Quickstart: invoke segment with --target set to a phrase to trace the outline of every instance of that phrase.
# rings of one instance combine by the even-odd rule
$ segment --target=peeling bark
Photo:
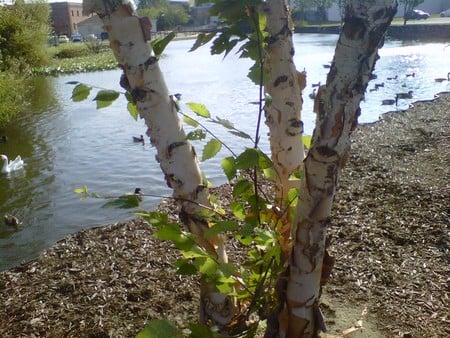
[[[188,141],[178,116],[178,109],[174,97],[169,94],[158,60],[154,55],[148,42],[150,38],[150,21],[146,18],[141,18],[136,15],[133,2],[125,2],[118,0],[84,0],[83,9],[85,13],[97,13],[102,20],[110,39],[110,46],[123,73],[120,83],[126,89],[130,91],[136,103],[141,118],[143,118],[148,128],[147,132],[152,144],[157,150],[156,158],[165,176],[168,186],[173,189],[173,196],[177,199],[180,209],[180,218],[189,230],[196,237],[197,243],[221,261],[226,263],[225,243],[223,238],[217,237],[211,240],[206,240],[203,235],[208,226],[204,206],[210,207],[208,188],[204,184],[195,151]],[[210,285],[202,285],[201,290],[200,321],[205,322],[211,322],[219,327],[229,324],[236,311],[232,300],[227,296],[219,293]]]
[[[271,105],[265,107],[266,122],[270,132],[270,143],[272,158],[277,176],[276,186],[278,199],[281,205],[285,201],[289,189],[299,186],[299,181],[294,181],[289,179],[291,175],[301,170],[304,157],[304,149],[302,140],[303,124],[300,114],[302,107],[302,91],[306,84],[306,74],[297,71],[293,61],[294,51],[292,38],[293,30],[293,25],[290,18],[290,10],[285,0],[269,0],[263,4],[263,10],[267,17],[267,30],[269,34],[267,50],[267,58],[264,65],[268,75],[264,91],[272,97]]]
[[[325,331],[325,323],[318,307],[321,284],[330,272],[333,260],[325,251],[326,232],[337,182],[339,169],[344,165],[349,152],[351,132],[355,129],[360,111],[359,105],[367,86],[371,72],[378,57],[377,51],[383,44],[386,31],[396,12],[397,4],[396,0],[367,0],[365,1],[351,1],[346,9],[345,22],[336,47],[335,56],[325,86],[321,88],[316,98],[315,107],[317,119],[311,147],[304,162],[304,168],[297,210],[297,219],[292,230],[293,244],[288,267],[278,283],[285,288],[278,290],[279,307],[268,321],[267,337],[314,337],[321,331]]]

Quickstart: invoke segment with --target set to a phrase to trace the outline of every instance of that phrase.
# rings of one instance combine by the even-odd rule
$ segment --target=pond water
[[[149,142],[142,144],[133,142],[132,137],[144,134],[146,129],[142,121],[134,121],[126,111],[126,101],[122,97],[107,109],[96,110],[93,100],[75,103],[70,100],[73,86],[65,83],[75,80],[95,86],[119,90],[119,70],[36,79],[34,100],[30,109],[5,129],[0,129],[0,135],[8,135],[9,143],[0,143],[0,152],[12,158],[20,154],[26,163],[25,169],[16,173],[0,175],[0,216],[11,212],[23,222],[17,230],[6,226],[0,221],[0,271],[37,256],[40,252],[68,234],[76,231],[132,218],[133,214],[126,210],[100,208],[105,200],[93,199],[82,200],[72,191],[87,184],[89,191],[104,195],[118,196],[140,187],[145,193],[160,196],[170,195],[154,157],[155,153]],[[250,63],[231,55],[223,60],[221,56],[210,56],[208,47],[204,47],[193,53],[187,53],[193,42],[187,40],[172,42],[161,62],[168,86],[175,93],[182,93],[182,108],[186,102],[203,102],[214,116],[228,119],[245,132],[255,135],[257,107],[249,102],[258,100],[258,89],[246,77]],[[362,106],[361,122],[374,122],[383,113],[391,110],[407,108],[408,104],[419,99],[432,99],[436,93],[450,90],[449,82],[436,83],[433,78],[444,77],[450,70],[450,47],[443,43],[388,41],[380,52],[381,58],[374,69],[377,79],[368,84],[371,89],[375,83],[385,84],[376,91],[368,92]],[[308,84],[304,94],[303,118],[306,132],[311,133],[314,127],[313,101],[307,97],[312,90],[311,83],[325,82],[328,70],[323,65],[332,61],[337,35],[304,34],[295,36],[297,69],[307,69]],[[215,185],[225,182],[220,167],[220,158],[229,154],[222,150],[218,159],[205,162],[201,167]],[[207,125],[236,151],[252,145],[235,137],[213,124]],[[398,107],[380,105],[383,99],[393,98],[395,93],[413,91],[412,100],[401,100]],[[142,207],[147,210],[154,208],[160,201],[160,197],[145,197]],[[260,144],[265,150],[269,146],[264,138]],[[396,80],[386,80],[396,76]],[[414,77],[406,75],[414,73]]]

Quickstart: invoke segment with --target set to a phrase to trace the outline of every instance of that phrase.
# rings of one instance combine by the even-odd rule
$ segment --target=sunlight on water
[[[131,138],[147,132],[143,121],[134,122],[126,110],[126,101],[123,97],[106,109],[96,111],[92,95],[88,101],[74,103],[70,99],[73,86],[67,85],[68,81],[79,81],[90,85],[119,90],[120,70],[112,71],[80,74],[41,79],[36,85],[36,98],[30,111],[20,117],[5,130],[0,130],[0,135],[8,135],[10,142],[0,145],[0,153],[6,153],[11,158],[20,154],[26,162],[25,170],[9,176],[0,175],[0,215],[14,212],[23,222],[18,231],[0,224],[0,270],[34,257],[45,248],[66,235],[84,228],[106,224],[134,217],[128,211],[102,208],[103,200],[89,199],[82,202],[73,190],[86,184],[91,192],[115,196],[133,191],[140,186],[145,193],[166,196],[170,194],[155,158],[155,151],[147,141],[144,145],[134,143]],[[258,106],[250,103],[258,100],[258,89],[246,76],[251,62],[231,53],[227,58],[209,55],[209,47],[203,47],[193,53],[188,53],[193,41],[184,40],[171,43],[160,63],[170,92],[182,94],[181,108],[188,113],[186,102],[197,102],[206,104],[212,115],[230,120],[241,130],[254,137]],[[419,99],[431,99],[437,93],[450,90],[449,81],[438,83],[433,80],[438,77],[445,77],[450,70],[450,47],[440,43],[427,43],[386,41],[375,69],[377,79],[370,81],[364,102],[361,103],[362,114],[359,122],[374,122],[383,113],[407,108],[409,104]],[[337,35],[305,34],[293,36],[296,49],[295,60],[298,70],[305,69],[308,75],[308,84],[304,92],[304,105],[302,115],[306,133],[311,134],[314,126],[315,115],[312,111],[313,100],[308,97],[314,83],[325,84],[328,69],[323,67],[332,61]],[[216,185],[226,182],[220,167],[220,159],[231,154],[223,149],[217,158],[201,164],[209,179]],[[253,145],[247,140],[237,139],[217,124],[205,123],[236,152]],[[413,90],[413,99],[401,99],[398,106],[381,106],[382,100],[395,97],[396,93],[407,92]],[[147,197],[144,201],[144,209],[153,209],[161,199]],[[260,147],[268,151],[267,130],[264,123]],[[384,86],[371,91],[376,83]],[[197,151],[201,151],[201,145],[196,143]]]

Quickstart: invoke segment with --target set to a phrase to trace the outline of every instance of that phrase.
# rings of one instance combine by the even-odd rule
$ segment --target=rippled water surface
[[[169,195],[158,165],[154,160],[155,153],[148,142],[144,145],[133,142],[131,137],[146,133],[143,121],[134,121],[126,112],[126,101],[122,98],[106,109],[96,111],[95,103],[90,100],[74,103],[70,99],[73,86],[65,83],[75,80],[95,86],[120,90],[118,84],[119,70],[63,76],[36,80],[34,101],[29,110],[0,133],[9,137],[9,143],[0,143],[0,152],[12,158],[20,154],[27,164],[24,170],[10,175],[0,174],[0,214],[13,213],[23,222],[17,231],[0,223],[0,270],[4,269],[36,256],[41,251],[68,234],[82,229],[127,219],[133,217],[128,211],[100,208],[104,201],[93,199],[81,200],[72,190],[87,185],[90,191],[105,195],[120,195],[141,187],[146,194]],[[173,93],[183,93],[182,102],[203,102],[213,115],[233,121],[240,128],[253,136],[255,131],[257,106],[249,103],[258,99],[258,89],[246,77],[250,63],[231,55],[224,60],[219,56],[210,57],[208,48],[202,48],[194,53],[187,53],[193,41],[176,41],[169,46],[161,64],[168,86]],[[444,77],[450,70],[450,48],[442,43],[387,41],[380,53],[381,57],[376,66],[377,79],[370,81],[369,90],[376,83],[385,85],[376,91],[368,91],[362,106],[361,122],[374,122],[383,112],[405,108],[413,101],[433,98],[436,93],[450,90],[449,82],[436,83],[433,78]],[[324,66],[332,60],[337,36],[329,35],[306,34],[295,36],[297,68],[308,72],[308,85],[305,90],[303,116],[306,132],[311,133],[313,129],[312,101],[307,95],[312,92],[311,83],[325,83],[328,70]],[[217,159],[202,163],[202,168],[214,184],[225,182]],[[215,125],[208,125],[236,151],[251,144],[235,138]],[[381,105],[382,100],[396,97],[395,93],[413,91],[413,99],[400,101],[398,107]],[[151,210],[161,199],[148,197],[144,199],[143,208]],[[267,141],[263,139],[261,145],[267,150]],[[223,150],[220,155],[229,155]],[[397,76],[395,80],[386,79]]]

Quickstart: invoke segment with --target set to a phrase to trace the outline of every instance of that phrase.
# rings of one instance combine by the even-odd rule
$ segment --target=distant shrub
[[[61,59],[67,59],[85,56],[89,55],[89,50],[83,45],[74,45],[70,44],[72,45],[64,45],[64,47],[62,47],[55,53],[54,57]]]
[[[46,44],[49,31],[49,27],[48,23],[49,17],[49,4],[41,0],[36,2],[26,3],[22,1],[16,1],[14,5],[0,7],[0,70],[12,68],[21,72],[28,70],[29,67],[39,66],[48,62],[48,56]]]
[[[14,72],[10,71],[0,72],[0,102],[1,106],[0,113],[0,125],[3,125],[10,121],[15,115],[24,109],[25,102],[24,98],[26,90],[26,82],[21,76],[17,76]]]

